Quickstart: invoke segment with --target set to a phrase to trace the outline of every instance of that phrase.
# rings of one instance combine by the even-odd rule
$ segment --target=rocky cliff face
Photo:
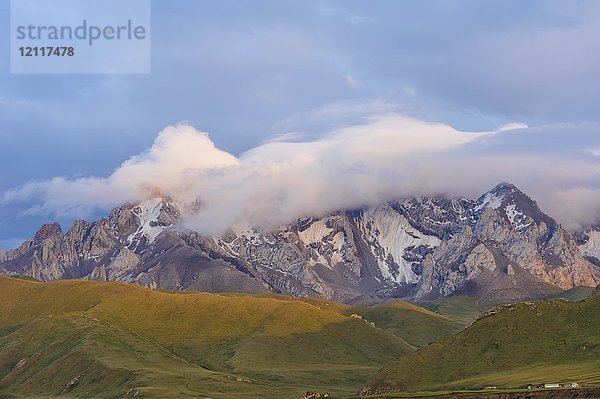
[[[341,212],[319,219],[303,219],[290,226],[283,226],[275,232],[264,234],[251,230],[233,231],[223,237],[207,238],[191,235],[188,239],[190,244],[221,259],[235,259],[253,274],[268,282],[272,289],[292,295],[315,295],[347,301],[365,295],[386,296],[395,295],[400,291],[408,292],[419,280],[418,265],[426,253],[430,252],[441,242],[437,237],[421,232],[412,226],[405,217],[388,203],[371,209]]]
[[[5,261],[0,263],[0,275],[27,274],[44,281],[63,278],[77,278],[134,282],[148,287],[175,290],[259,292],[267,291],[266,285],[248,274],[238,270],[230,263],[210,258],[207,254],[190,247],[182,235],[177,232],[174,224],[179,216],[178,208],[170,199],[154,198],[135,206],[129,205],[114,209],[108,218],[95,222],[76,221],[65,235],[57,224],[42,226],[33,241],[27,241],[18,248],[5,253]]]
[[[600,267],[600,225],[592,226],[583,232],[579,232],[575,234],[575,239],[578,246],[582,254],[587,260],[596,265]]]
[[[348,302],[372,302],[391,297],[430,299],[457,293],[476,295],[502,301],[541,295],[560,288],[565,289],[578,285],[596,286],[600,281],[598,269],[589,260],[600,248],[596,233],[574,237],[538,208],[537,204],[514,186],[503,183],[476,200],[437,198],[408,199],[371,208],[343,211],[320,218],[306,218],[268,233],[239,227],[220,237],[207,237],[177,228],[179,209],[169,198],[153,198],[136,205],[128,205],[113,210],[108,218],[91,223],[78,221],[64,234],[58,224],[43,225],[34,238],[14,250],[0,252],[0,275],[26,274],[42,280],[77,278],[134,282],[149,287],[176,290],[259,292],[277,292],[297,296],[320,296]]]
[[[465,224],[462,230],[436,248],[423,262],[423,276],[416,295],[423,298],[433,298],[458,292],[490,297],[494,301],[509,301],[512,296],[542,295],[553,286],[563,289],[581,285],[593,286],[599,281],[598,269],[583,257],[572,235],[563,229],[551,218],[540,210],[536,203],[512,185],[503,183],[481,197],[473,208],[474,217]]]

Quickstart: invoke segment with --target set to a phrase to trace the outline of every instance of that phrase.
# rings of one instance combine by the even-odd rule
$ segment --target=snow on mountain
[[[478,200],[478,204],[475,208],[476,212],[480,212],[486,208],[496,209],[510,224],[516,231],[522,232],[536,222],[544,222],[548,228],[556,225],[555,221],[540,210],[537,203],[516,187],[509,183],[501,183],[488,192]]]
[[[512,223],[515,217],[524,214],[518,209],[517,202],[522,193],[518,188],[511,184],[507,183],[501,183],[478,199],[478,205],[474,206],[476,211],[480,211],[486,208],[497,209],[502,209],[505,215],[506,215]]]
[[[338,263],[343,261],[342,250],[345,243],[344,233],[327,226],[332,224],[340,217],[334,216],[321,219],[314,222],[306,229],[298,232],[298,236],[303,243],[308,246],[316,249],[321,245],[329,245],[329,259],[327,259],[321,251],[317,250],[317,259],[309,259],[309,265],[322,264],[331,268]]]
[[[70,278],[126,281],[160,289],[254,292],[270,291],[297,296],[319,296],[348,302],[373,301],[395,297],[423,298],[432,299],[464,290],[475,295],[494,295],[500,293],[509,300],[530,294],[543,295],[550,283],[562,288],[600,283],[600,272],[590,262],[600,259],[600,229],[573,235],[563,230],[550,216],[543,213],[532,199],[512,185],[504,182],[480,197],[477,201],[461,198],[429,197],[411,198],[363,209],[343,210],[319,217],[308,217],[268,232],[256,230],[248,226],[233,226],[230,232],[216,237],[201,236],[198,232],[174,230],[180,214],[176,205],[168,198],[154,198],[114,209],[107,218],[92,222],[78,221],[64,234],[58,224],[43,225],[34,238],[14,250],[0,252],[0,275],[27,274],[43,280]]]
[[[510,203],[504,207],[505,214],[506,214],[510,222],[515,228],[518,231],[522,230],[532,224],[528,221],[528,217],[521,211],[517,207],[516,203]]]
[[[233,242],[229,242],[221,237],[213,237],[213,239],[216,245],[220,248],[225,251],[225,254],[229,256],[236,257],[240,256],[239,252],[235,249],[235,245],[237,240],[237,237]]]
[[[358,225],[364,237],[376,259],[381,273],[387,280],[402,284],[416,283],[420,278],[412,269],[412,262],[404,258],[407,249],[423,246],[431,250],[439,245],[441,239],[420,232],[413,227],[404,216],[387,204],[383,204],[364,211]]]
[[[143,201],[139,204],[131,209],[132,214],[138,219],[138,226],[137,230],[127,237],[126,241],[127,247],[135,251],[143,241],[147,246],[153,244],[159,235],[167,229],[173,227],[175,220],[179,215],[177,208],[170,200],[163,198],[152,198]]]
[[[579,245],[579,249],[583,255],[589,258],[595,259],[595,261],[600,267],[600,230],[596,229],[593,229],[584,233],[585,239],[583,244]]]
[[[503,195],[499,193],[494,191],[490,191],[483,196],[480,200],[480,204],[475,207],[476,212],[477,211],[487,208],[497,209],[501,206],[504,199]]]
[[[406,218],[411,226],[425,234],[432,235],[443,241],[449,239],[455,234],[461,231],[465,224],[473,224],[476,220],[477,214],[473,208],[478,204],[474,201],[462,198],[456,199],[451,199],[439,197],[427,197],[406,199],[400,202],[391,203],[392,208],[396,210]]]
[[[299,231],[298,235],[303,242],[308,245],[318,243],[322,241],[329,235],[333,232],[333,229],[326,226],[326,219],[324,218],[310,224],[308,228],[302,231]]]

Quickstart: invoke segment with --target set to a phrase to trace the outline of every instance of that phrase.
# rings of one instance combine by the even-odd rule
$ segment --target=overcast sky
[[[581,189],[598,190],[600,148],[600,2],[567,0],[357,1],[235,1],[152,1],[152,73],[145,75],[10,75],[9,57],[0,57],[0,194],[33,181],[43,181],[58,176],[73,180],[81,176],[110,176],[123,161],[148,149],[163,128],[183,121],[208,134],[216,146],[236,157],[278,136],[312,141],[343,127],[364,124],[364,116],[389,114],[410,116],[423,121],[440,122],[462,132],[489,132],[512,121],[532,126],[528,135],[492,138],[466,146],[481,152],[531,151],[558,158],[567,147],[570,159],[589,156]],[[29,196],[25,200],[0,203],[0,248],[12,247],[21,240],[32,236],[39,224],[58,218],[68,224],[71,216],[25,212],[37,199]],[[0,0],[0,54],[9,52],[9,0]]]

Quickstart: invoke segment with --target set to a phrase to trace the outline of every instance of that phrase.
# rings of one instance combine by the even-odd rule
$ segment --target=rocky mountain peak
[[[514,185],[509,183],[503,182],[481,196],[477,201],[476,211],[480,212],[484,209],[489,208],[497,210],[503,218],[509,222],[517,231],[523,231],[533,224],[540,225],[544,223],[547,228],[552,231],[556,229],[557,225],[556,221],[542,211],[534,200]]]
[[[141,202],[132,208],[132,212],[143,222],[147,222],[156,226],[160,225],[165,226],[173,225],[180,215],[179,209],[173,200],[169,197],[154,197]]]
[[[511,183],[507,182],[501,182],[492,189],[491,191],[499,193],[505,192],[514,193],[514,192],[523,193],[522,191],[518,189],[518,187]]]
[[[59,236],[60,238],[63,234],[60,224],[56,222],[48,224],[43,224],[36,233],[34,237],[34,243],[39,243],[49,238]]]
[[[477,201],[480,209],[487,208],[497,209],[507,205],[509,203],[518,201],[522,202],[533,202],[529,197],[514,185],[509,183],[504,182],[499,184],[481,196]]]
[[[439,196],[437,197],[428,197],[412,198],[399,202],[392,203],[391,207],[404,216],[409,222],[413,226],[420,231],[433,235],[442,240],[447,240],[462,229],[463,224],[474,223],[475,214],[473,210],[476,204],[474,201],[462,198],[458,199],[452,199]]]
[[[367,208],[343,210],[319,217],[307,217],[269,232],[247,226],[232,227],[230,233],[214,237],[176,228],[181,213],[177,205],[170,197],[155,194],[140,202],[115,208],[108,217],[92,222],[76,221],[65,236],[57,223],[42,226],[33,241],[28,241],[17,249],[0,253],[0,275],[28,274],[40,279],[79,278],[135,282],[148,287],[181,290],[256,292],[272,291],[297,296],[320,296],[353,303],[370,303],[391,297],[434,299],[442,295],[464,294],[499,302],[545,294],[551,284],[565,289],[577,285],[597,285],[600,280],[600,260],[600,231],[594,229],[573,237],[539,209],[537,203],[511,183],[501,183],[475,201],[463,198],[431,197],[408,198]]]
[[[138,204],[127,209],[125,213],[128,217],[126,222],[133,223],[133,227],[137,227],[135,231],[126,238],[128,248],[137,248],[142,244],[147,245],[152,244],[161,233],[167,229],[173,227],[180,215],[179,209],[172,199],[168,197],[156,197],[145,200]],[[124,216],[122,211],[118,216]]]

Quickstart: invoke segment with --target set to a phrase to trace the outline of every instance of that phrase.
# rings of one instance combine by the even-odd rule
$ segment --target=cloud
[[[504,131],[520,129],[528,128],[527,124],[515,122],[511,122],[503,125],[497,128],[496,131]]]
[[[600,220],[600,188],[576,187],[568,189],[553,191],[547,202],[553,205],[554,211],[560,214],[561,218],[568,223],[567,227],[574,229],[593,223],[597,224]]]
[[[1,194],[0,203],[33,203],[25,213],[80,217],[95,210],[106,210],[127,202],[139,201],[153,195],[171,195],[183,209],[183,226],[209,235],[222,233],[236,224],[270,229],[304,216],[319,216],[333,211],[372,205],[382,202],[412,196],[444,194],[454,196],[476,197],[501,181],[511,181],[533,196],[545,210],[572,229],[600,221],[598,201],[600,190],[600,159],[580,156],[596,149],[599,125],[588,124],[580,135],[580,140],[567,148],[562,145],[574,127],[565,125],[530,128],[518,123],[490,132],[463,132],[443,124],[426,122],[394,113],[386,113],[365,118],[361,124],[333,130],[317,138],[301,141],[288,141],[285,135],[258,146],[236,157],[215,147],[208,135],[187,124],[169,126],[159,133],[150,149],[128,159],[108,177],[56,178],[45,181],[32,182]],[[562,151],[550,151],[540,140],[537,147],[509,149],[512,143],[521,143],[542,138],[544,131],[554,138],[550,142],[562,147]]]
[[[360,99],[329,102],[321,105],[317,108],[293,113],[282,120],[275,125],[276,131],[286,131],[300,129],[304,132],[309,131],[313,133],[294,133],[296,136],[301,135],[307,139],[311,137],[315,138],[319,136],[318,132],[329,131],[337,129],[344,126],[362,124],[370,115],[377,115],[395,113],[400,113],[400,106],[396,103],[389,102],[379,98],[372,99]],[[289,136],[289,132],[285,134]]]
[[[190,171],[198,172],[204,170],[216,171],[220,168],[238,164],[237,158],[228,153],[217,149],[206,133],[200,132],[185,123],[174,126],[169,126],[159,133],[150,149],[140,154],[133,156],[124,162],[108,177],[86,177],[71,179],[56,177],[49,180],[30,182],[16,189],[4,192],[0,198],[0,203],[9,203],[33,201],[37,204],[25,210],[24,215],[46,215],[83,217],[97,210],[105,210],[132,201],[138,201],[157,192],[172,193],[176,195],[187,187],[186,174]]]
[[[348,74],[347,73],[344,77],[348,86],[352,88],[354,88],[358,86],[360,82],[355,79],[352,75]]]

